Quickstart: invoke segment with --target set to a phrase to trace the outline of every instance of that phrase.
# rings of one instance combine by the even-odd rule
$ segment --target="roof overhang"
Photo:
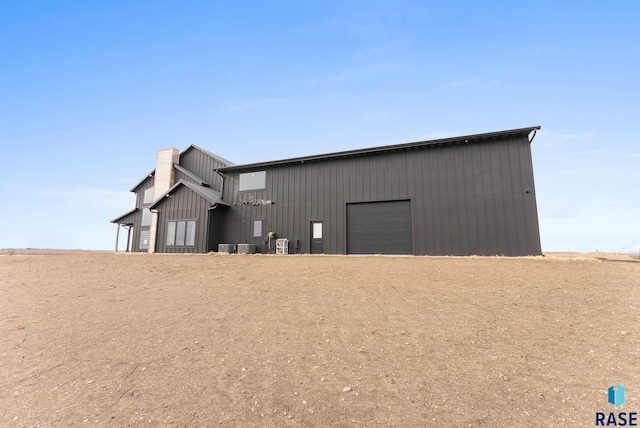
[[[134,192],[135,193],[138,188],[139,187],[148,179],[154,176],[155,172],[155,168],[151,171],[141,180],[133,187],[130,190],[130,192]]]
[[[131,222],[122,222],[123,219],[137,212],[137,208],[134,209],[112,220],[111,219],[111,223],[115,223],[123,225],[133,225],[133,223]]]

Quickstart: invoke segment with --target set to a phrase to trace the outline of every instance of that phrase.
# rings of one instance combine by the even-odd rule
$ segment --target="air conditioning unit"
[[[221,253],[225,253],[230,254],[235,252],[236,248],[235,244],[219,244],[218,247],[218,252]]]
[[[253,254],[256,252],[256,248],[255,244],[238,244],[237,247],[237,253],[240,254]]]

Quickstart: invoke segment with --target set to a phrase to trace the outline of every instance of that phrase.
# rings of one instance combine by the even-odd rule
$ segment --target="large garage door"
[[[413,254],[411,218],[411,206],[410,201],[387,201],[385,202],[357,203],[347,204],[347,254]]]

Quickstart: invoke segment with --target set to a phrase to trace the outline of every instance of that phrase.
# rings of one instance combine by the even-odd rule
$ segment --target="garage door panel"
[[[383,202],[347,204],[347,254],[413,254],[411,219],[411,206],[410,201],[387,201]]]

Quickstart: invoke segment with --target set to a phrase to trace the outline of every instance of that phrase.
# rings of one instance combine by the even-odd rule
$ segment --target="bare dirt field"
[[[640,412],[640,262],[618,254],[553,254],[534,258],[222,255],[160,255],[49,251],[6,251],[0,255],[0,426],[161,426],[320,427],[429,426],[438,427],[563,426],[595,426],[595,412]],[[607,401],[606,389],[617,382],[626,388],[626,403],[617,411]]]

